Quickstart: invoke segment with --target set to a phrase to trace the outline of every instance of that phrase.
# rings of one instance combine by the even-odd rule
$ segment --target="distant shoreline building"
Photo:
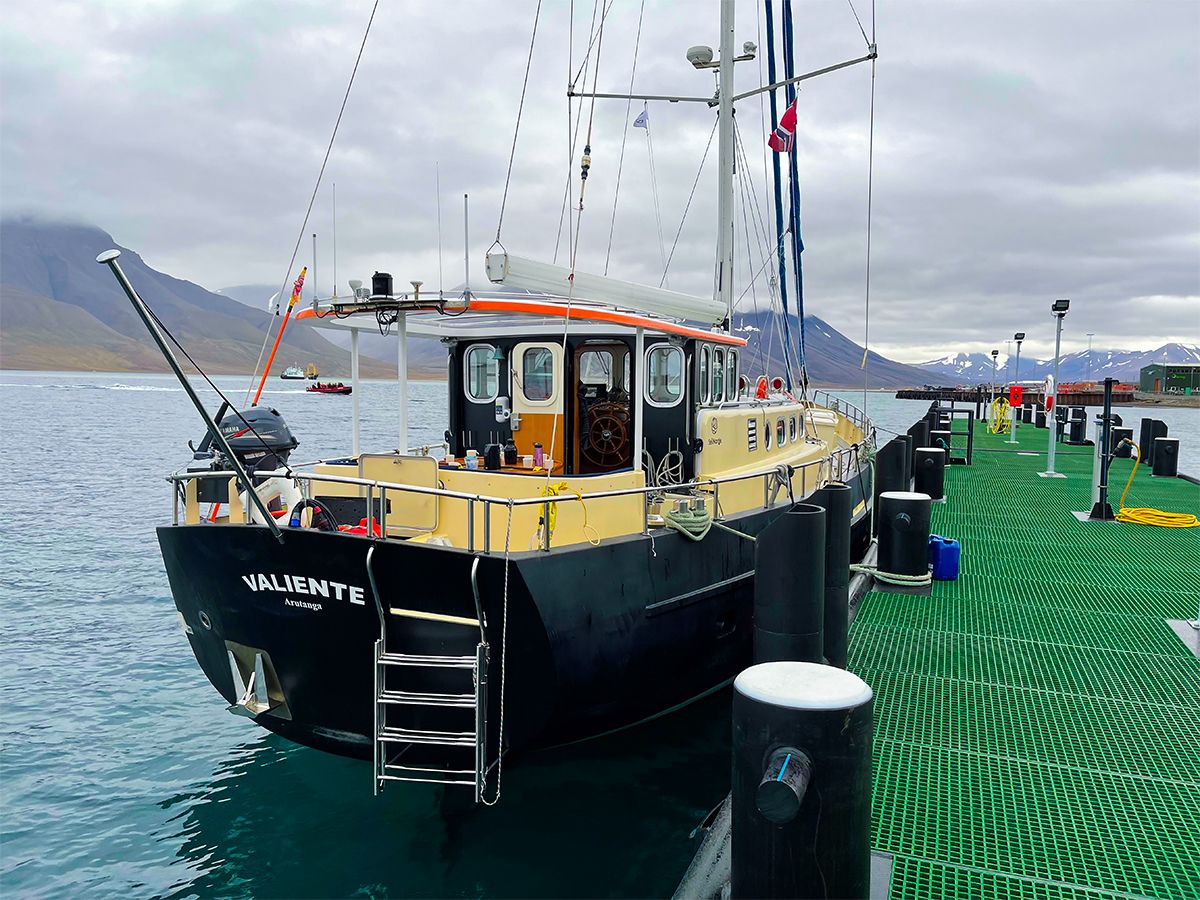
[[[1181,364],[1154,364],[1143,367],[1140,371],[1139,389],[1144,392],[1186,395],[1200,392],[1200,364],[1189,363]]]

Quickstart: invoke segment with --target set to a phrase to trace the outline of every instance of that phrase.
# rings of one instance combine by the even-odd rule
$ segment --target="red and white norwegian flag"
[[[794,134],[796,126],[797,114],[796,105],[798,97],[788,107],[780,118],[778,126],[768,138],[768,145],[774,152],[785,153],[790,152],[794,145]]]

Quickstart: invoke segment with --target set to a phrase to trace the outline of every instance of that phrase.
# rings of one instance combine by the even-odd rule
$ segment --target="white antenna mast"
[[[443,294],[443,266],[442,243],[442,225],[440,195],[440,161],[435,164],[435,182],[438,239],[438,285],[439,299]]]
[[[469,277],[469,195],[464,192],[464,264],[465,268],[464,297],[469,300],[470,296]]]
[[[336,182],[332,182],[332,218],[333,262],[333,285],[332,298],[337,299],[337,250],[336,227]]]

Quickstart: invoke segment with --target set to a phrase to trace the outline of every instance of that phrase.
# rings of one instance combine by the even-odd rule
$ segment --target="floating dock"
[[[1200,660],[1168,622],[1196,618],[1200,584],[1200,530],[1078,521],[1071,512],[1089,509],[1093,448],[1058,445],[1056,467],[1066,479],[1039,478],[1046,463],[1046,430],[1023,428],[1016,448],[977,425],[973,465],[946,467],[946,503],[933,505],[932,531],[962,541],[962,573],[956,582],[935,582],[930,597],[874,592],[865,597],[851,632],[849,667],[875,689],[873,848],[894,856],[890,898],[989,898],[1083,900],[1139,897],[1200,899]],[[1128,504],[1194,513],[1200,505],[1200,486],[1178,478],[1155,478],[1141,465]],[[1134,461],[1118,458],[1111,467],[1110,498],[1114,511]]]

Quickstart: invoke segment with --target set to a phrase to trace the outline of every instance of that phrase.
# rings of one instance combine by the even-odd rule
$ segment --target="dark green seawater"
[[[168,376],[0,372],[0,731],[0,894],[27,897],[455,897],[670,896],[695,848],[691,833],[728,790],[729,745],[728,690],[646,725],[585,743],[526,756],[504,770],[500,806],[475,809],[424,786],[395,785],[373,798],[370,765],[298,747],[230,714],[196,665],[176,619],[153,528],[170,520],[170,492],[161,477],[185,464],[186,442],[203,431],[180,388]],[[304,395],[302,384],[275,381],[263,401],[279,408],[301,440],[297,461],[344,453],[349,448],[350,397]],[[363,385],[364,449],[394,447],[396,385],[379,382]],[[417,383],[411,386],[412,443],[437,440],[444,428],[445,384]],[[925,406],[872,394],[869,409],[883,427],[902,430]],[[220,378],[223,389],[244,391],[246,379]]]

